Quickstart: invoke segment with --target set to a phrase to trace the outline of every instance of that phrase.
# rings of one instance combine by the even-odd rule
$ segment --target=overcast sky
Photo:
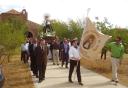
[[[109,22],[112,24],[117,25],[123,27],[128,27],[128,0],[0,0],[0,13],[3,12],[7,11],[11,9],[15,9],[19,11],[20,11],[24,8],[27,10],[28,14],[28,19],[38,23],[40,24],[42,23],[44,19],[43,18],[44,14],[49,13],[51,17],[49,18],[54,19],[58,19],[63,21],[67,21],[71,19],[75,19],[73,20],[79,19],[83,19],[86,17],[87,13],[87,8],[91,8],[90,13],[89,11],[89,16],[94,22],[95,18],[95,17],[99,17],[99,20],[101,20],[105,17],[108,18]]]

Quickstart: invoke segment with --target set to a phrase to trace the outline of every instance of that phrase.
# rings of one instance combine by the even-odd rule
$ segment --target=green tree
[[[69,26],[70,36],[71,39],[76,37],[80,40],[83,30],[82,26],[80,25],[78,21],[76,22],[72,20],[69,22]]]
[[[55,19],[52,23],[53,28],[57,36],[61,39],[65,38],[69,38],[69,35],[68,26],[65,22],[61,22],[56,20]]]
[[[102,20],[104,21],[97,21],[96,23],[97,29],[101,31],[102,33],[112,36],[112,37],[107,43],[114,41],[114,39],[118,36],[120,36],[122,39],[123,43],[125,47],[125,52],[128,53],[128,29],[124,28],[112,28],[112,24],[109,23],[107,19]]]
[[[54,20],[52,23],[53,29],[55,30],[56,34],[60,39],[67,38],[72,39],[76,37],[80,39],[80,38],[82,34],[83,29],[80,23],[78,22],[72,21],[74,20],[69,21],[69,23],[67,23],[60,21]]]
[[[8,54],[8,56],[12,55],[14,53],[15,49],[19,47],[21,44],[22,42],[23,44],[24,38],[25,40],[24,35],[25,31],[27,28],[25,21],[17,17],[8,17],[10,18],[4,21],[0,21],[0,45],[4,46],[5,49],[7,54]]]
[[[105,19],[103,21],[99,21],[98,17],[97,20],[96,24],[97,30],[101,31],[101,32],[106,34],[106,32],[107,34],[109,30],[113,28],[112,27],[113,25],[109,22],[107,18],[103,18]]]

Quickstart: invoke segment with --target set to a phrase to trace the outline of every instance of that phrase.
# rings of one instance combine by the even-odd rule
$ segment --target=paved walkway
[[[84,86],[82,86],[77,83],[77,79],[76,74],[75,76],[73,72],[73,74],[72,81],[73,79],[74,83],[69,83],[68,80],[68,73],[69,69],[63,68],[60,66],[53,65],[51,64],[53,63],[49,62],[47,67],[46,74],[46,79],[40,83],[38,83],[38,79],[34,77],[33,78],[34,84],[36,88],[128,88],[128,87],[124,86],[120,84],[117,85],[117,86],[111,83],[109,79],[104,77],[105,76],[102,76],[89,70],[85,69],[81,67],[82,79],[82,80],[84,84]]]

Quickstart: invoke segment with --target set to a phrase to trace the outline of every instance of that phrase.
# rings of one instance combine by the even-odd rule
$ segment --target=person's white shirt
[[[79,48],[80,47],[76,48],[73,46],[71,46],[69,50],[69,59],[72,60],[77,60],[75,61],[80,60],[80,57]]]
[[[29,44],[29,43],[26,43],[25,46],[26,51],[30,51],[28,50]]]
[[[25,44],[21,44],[21,51],[26,51]]]
[[[37,43],[34,43],[36,44],[32,44],[34,45],[33,49],[34,51],[37,46]]]
[[[67,43],[69,44],[69,49],[71,46],[71,42]]]

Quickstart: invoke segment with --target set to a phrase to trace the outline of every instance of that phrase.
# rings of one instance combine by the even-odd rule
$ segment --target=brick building
[[[8,11],[0,14],[0,21],[3,21],[10,18],[11,17],[17,17],[25,21],[27,25],[27,30],[25,31],[28,31],[32,33],[35,38],[37,35],[37,28],[38,30],[39,26],[42,26],[38,24],[29,20],[28,19],[28,14],[26,10],[24,9],[20,12],[17,11],[13,9],[12,9]]]

